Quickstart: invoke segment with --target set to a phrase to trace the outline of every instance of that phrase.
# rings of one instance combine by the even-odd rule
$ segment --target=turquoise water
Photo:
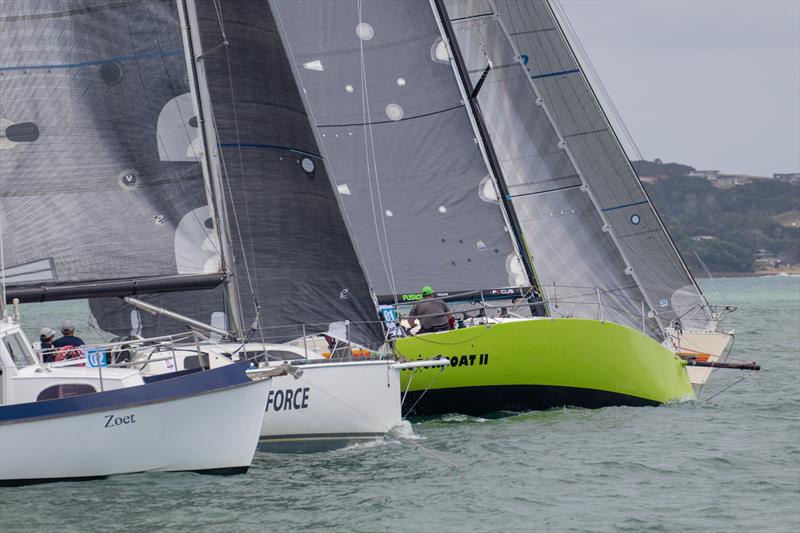
[[[19,488],[0,488],[0,531],[53,531],[199,531],[326,530],[391,531],[538,530],[561,531],[796,531],[800,526],[800,279],[788,277],[720,279],[702,284],[711,301],[740,306],[725,325],[736,329],[735,357],[758,360],[765,368],[713,399],[651,408],[563,409],[488,419],[452,416],[415,424],[398,438],[327,453],[301,456],[258,454],[248,475],[223,478],[186,474],[139,474],[86,483],[62,483]],[[707,399],[745,374],[719,369],[704,394]],[[73,304],[60,304],[57,319],[83,312]],[[32,320],[39,311],[29,306],[24,311]],[[53,442],[53,453],[68,455]]]

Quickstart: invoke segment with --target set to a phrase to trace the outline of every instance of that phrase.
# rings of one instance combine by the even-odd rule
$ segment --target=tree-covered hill
[[[800,211],[800,185],[771,180],[760,180],[726,189],[717,188],[704,178],[686,176],[694,168],[684,165],[637,162],[633,163],[640,176],[665,176],[653,183],[644,183],[645,188],[663,219],[685,260],[696,274],[701,275],[704,270],[697,260],[697,255],[712,272],[753,272],[757,267],[756,257],[774,257],[784,264],[800,264],[800,227],[791,225],[791,211]]]

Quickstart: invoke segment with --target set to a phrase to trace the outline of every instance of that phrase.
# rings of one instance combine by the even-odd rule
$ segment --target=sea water
[[[0,488],[0,531],[254,531],[295,529],[357,531],[798,531],[800,522],[800,278],[780,277],[706,280],[701,284],[712,302],[738,306],[725,325],[736,330],[734,357],[758,360],[764,369],[757,373],[716,370],[702,400],[649,408],[562,409],[483,418],[450,415],[403,426],[383,441],[320,454],[302,455],[258,454],[248,475],[215,477],[186,473],[115,476],[102,481],[50,484],[17,488]],[[34,334],[44,325],[56,328],[61,318],[84,319],[86,307],[73,303],[52,305],[48,311],[26,305],[24,318]],[[52,453],[68,461],[70,453],[52,442]],[[750,376],[716,396],[736,380]],[[92,338],[90,329],[78,333]]]

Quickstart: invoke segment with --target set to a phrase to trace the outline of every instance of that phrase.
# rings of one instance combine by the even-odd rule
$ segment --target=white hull
[[[304,373],[298,378],[286,376],[273,378],[273,388],[268,394],[266,411],[263,419],[259,449],[264,451],[285,452],[315,452],[340,447],[356,442],[380,438],[401,421],[400,373],[395,361],[380,361],[326,362],[298,365]]]
[[[112,410],[98,410],[93,412],[0,424],[0,481],[19,480],[49,480],[98,477],[124,473],[155,471],[203,471],[223,473],[244,472],[251,463],[257,442],[257,436],[271,380],[264,380],[226,389],[217,390],[198,395]]]

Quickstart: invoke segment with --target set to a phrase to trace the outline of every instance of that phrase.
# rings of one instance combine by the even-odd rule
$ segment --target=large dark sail
[[[592,201],[589,191],[536,94],[525,65],[527,60],[515,52],[490,2],[461,2],[456,0],[446,2],[446,13],[464,64],[474,82],[484,78],[476,98],[502,169],[502,176],[507,186],[507,199],[515,208],[519,228],[531,250],[540,285],[550,297],[550,310],[554,315],[600,318],[637,328],[644,326],[654,337],[660,337],[658,323],[643,316],[649,310],[644,297]]]
[[[40,300],[182,288],[192,284],[212,286],[222,281],[219,255],[207,205],[207,195],[197,153],[197,129],[190,98],[176,7],[172,2],[153,0],[109,2],[99,0],[47,1],[6,0],[0,3],[0,230],[3,235],[4,274],[9,299]]]
[[[504,0],[482,2],[503,26],[502,30],[526,63],[529,78],[570,156],[571,160],[591,194],[597,211],[625,261],[629,271],[661,326],[666,327],[677,321],[685,328],[705,330],[716,328],[716,322],[710,314],[705,299],[688,271],[637,177],[598,101],[547,0],[523,2]]]
[[[458,291],[491,287],[520,286],[530,284],[504,219],[496,187],[487,167],[450,63],[450,55],[427,0],[401,1],[330,2],[323,0],[277,0],[274,5],[332,171],[355,240],[371,282],[378,294],[418,292],[423,285],[431,285],[438,291]]]
[[[198,2],[196,6],[204,56],[200,62],[207,81],[214,121],[222,158],[220,172],[223,186],[234,253],[233,265],[243,305],[244,325],[249,327],[256,315],[254,302],[260,305],[260,327],[265,339],[277,341],[299,337],[304,322],[308,333],[327,330],[329,322],[350,320],[353,339],[372,345],[382,340],[373,300],[348,234],[272,15],[267,0],[222,3]],[[176,324],[136,314],[132,325],[130,309],[114,301],[93,302],[92,308],[104,329],[124,333],[140,326],[146,335],[175,331]],[[214,312],[224,312],[222,290],[165,295],[150,299],[165,307],[208,323]]]

